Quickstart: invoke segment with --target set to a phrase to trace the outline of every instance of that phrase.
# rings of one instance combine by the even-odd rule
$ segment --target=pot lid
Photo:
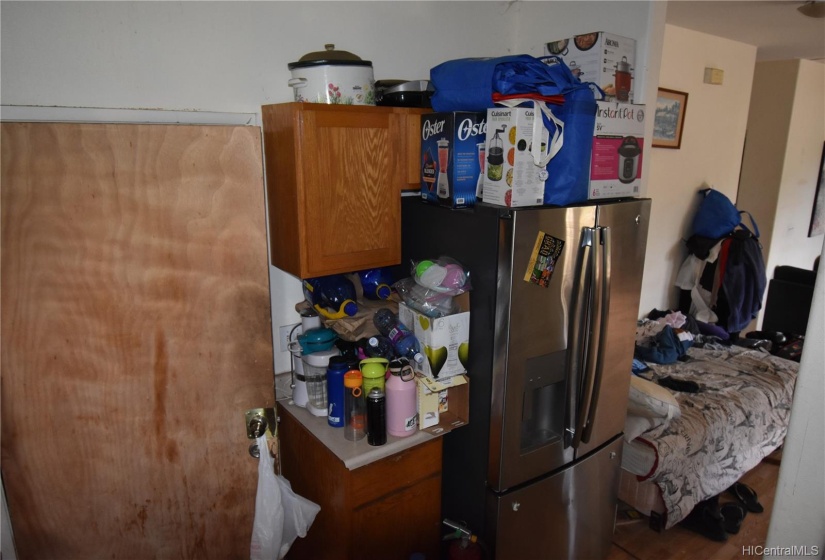
[[[624,138],[618,150],[618,152],[621,156],[630,158],[639,155],[641,152],[638,142],[636,138],[631,136],[629,136]]]
[[[380,80],[375,83],[376,92],[380,92],[384,94],[407,92],[434,92],[434,88],[429,80]]]
[[[352,66],[371,66],[371,61],[366,61],[351,52],[339,50],[335,50],[335,44],[325,44],[325,50],[312,52],[303,56],[296,62],[289,63],[288,68],[290,69],[323,65]]]

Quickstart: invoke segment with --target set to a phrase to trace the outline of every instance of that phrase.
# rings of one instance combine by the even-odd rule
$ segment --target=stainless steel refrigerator
[[[442,481],[442,513],[445,518],[466,523],[490,551],[490,557],[501,559],[602,558],[609,552],[615,517],[621,456],[621,435],[624,426],[650,210],[650,200],[634,199],[571,207],[511,209],[481,204],[472,209],[449,210],[406,197],[402,203],[402,256],[406,274],[410,261],[449,255],[470,270],[471,293],[470,357],[468,367],[470,383],[470,423],[445,435]]]

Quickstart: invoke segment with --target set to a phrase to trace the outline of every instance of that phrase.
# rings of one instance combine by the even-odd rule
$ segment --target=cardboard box
[[[439,382],[467,372],[465,365],[469,351],[469,330],[470,326],[469,293],[466,292],[455,298],[461,312],[438,318],[431,318],[412,309],[403,303],[399,304],[399,320],[413,331],[426,358],[422,364],[415,364],[415,371]]]
[[[598,106],[591,155],[590,183],[588,194],[589,199],[599,199],[638,196],[641,184],[642,162],[644,148],[645,106],[614,102],[597,101]]]
[[[487,110],[487,131],[485,147],[486,157],[486,164],[482,197],[485,203],[513,207],[543,205],[545,184],[547,177],[546,166],[537,166],[531,153],[534,118],[543,118],[532,108],[495,108]],[[542,134],[542,150],[546,150],[548,132],[545,127]]]
[[[560,56],[575,75],[585,82],[594,82],[603,89],[609,101],[634,102],[634,74],[636,62],[636,40],[604,32],[593,32],[565,39],[545,43],[545,54]]]
[[[419,429],[435,435],[441,435],[468,423],[469,419],[469,378],[465,375],[455,376],[443,381],[436,381],[417,373]]]
[[[421,180],[420,193],[424,201],[454,208],[470,207],[475,204],[480,178],[486,127],[486,113],[466,112],[453,112],[451,113],[430,113],[421,115]]]

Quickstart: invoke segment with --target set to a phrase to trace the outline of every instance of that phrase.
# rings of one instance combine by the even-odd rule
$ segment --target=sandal
[[[749,512],[756,513],[761,513],[765,510],[758,501],[756,492],[751,488],[743,483],[737,482],[727,490],[736,497]]]
[[[724,528],[727,533],[733,534],[737,534],[741,528],[742,522],[745,517],[747,512],[743,506],[734,502],[729,502],[722,505],[720,509],[721,513],[724,518]]]

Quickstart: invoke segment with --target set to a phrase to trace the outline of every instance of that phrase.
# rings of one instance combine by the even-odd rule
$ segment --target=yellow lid
[[[344,386],[348,388],[357,388],[362,386],[363,381],[361,372],[357,370],[350,370],[344,374]]]

